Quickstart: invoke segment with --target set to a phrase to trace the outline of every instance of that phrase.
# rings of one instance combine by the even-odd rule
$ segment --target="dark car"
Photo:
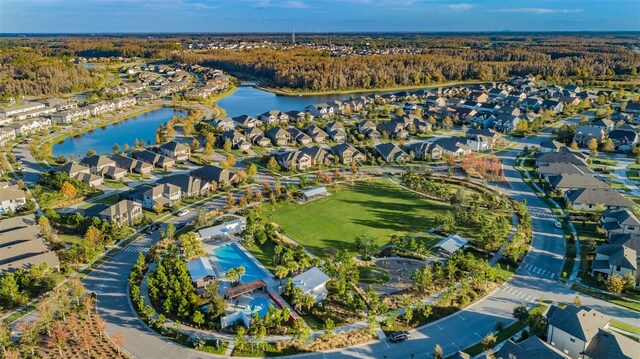
[[[604,170],[603,169],[602,174],[607,175],[611,174],[612,173],[608,170]]]
[[[392,341],[390,342],[396,343],[401,342],[410,338],[411,336],[409,332],[405,331],[399,331],[392,333],[389,337],[389,339]]]
[[[593,169],[595,172],[602,172],[603,170],[603,168],[597,167]]]

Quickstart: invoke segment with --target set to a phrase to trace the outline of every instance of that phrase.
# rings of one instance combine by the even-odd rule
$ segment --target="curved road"
[[[295,357],[330,358],[390,358],[429,357],[434,346],[439,343],[446,356],[476,343],[494,329],[497,321],[502,321],[506,324],[513,321],[511,313],[514,306],[524,303],[532,305],[540,298],[563,302],[572,302],[576,293],[557,281],[563,262],[565,244],[562,231],[553,225],[555,218],[545,202],[538,198],[522,180],[519,173],[514,167],[518,150],[512,150],[502,155],[505,175],[512,188],[500,190],[517,201],[526,201],[533,218],[532,223],[534,231],[531,249],[523,264],[512,278],[495,291],[473,305],[455,314],[413,331],[413,339],[394,345],[385,340],[327,352],[303,354]],[[125,350],[137,358],[210,358],[215,356],[180,346],[147,330],[132,310],[127,299],[127,278],[139,252],[147,249],[157,238],[157,233],[151,236],[143,236],[114,255],[83,280],[87,290],[98,292],[96,308],[107,323],[106,327],[109,334],[120,332],[126,337]],[[590,297],[583,297],[583,303],[619,320],[640,327],[640,320],[636,312]],[[537,144],[546,139],[547,135],[521,140],[521,146]],[[205,204],[209,208],[224,206],[224,198]],[[188,217],[174,218],[172,222],[188,221]]]

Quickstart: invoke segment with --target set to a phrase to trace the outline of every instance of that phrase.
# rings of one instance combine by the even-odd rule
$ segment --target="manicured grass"
[[[618,161],[600,158],[596,158],[592,160],[593,165],[594,164],[599,164],[609,166],[613,166],[617,165]]]
[[[117,180],[105,179],[103,184],[108,187],[113,189],[117,189],[126,188],[126,185],[120,181]]]
[[[628,187],[623,184],[615,182],[611,182],[610,184],[612,188],[616,189],[620,189],[626,192],[629,192],[630,190]]]
[[[367,267],[359,267],[360,279],[360,283],[373,284],[384,284],[388,282],[391,278],[390,273],[386,269],[375,266],[369,266]]]
[[[640,328],[636,327],[632,325],[628,324],[615,320],[611,320],[609,324],[613,327],[616,328],[624,330],[628,332],[633,333],[637,335],[640,335]]]
[[[104,204],[111,205],[116,204],[119,200],[119,195],[116,193],[114,193],[110,195],[93,202],[86,203],[78,207],[78,208],[83,209],[87,209],[92,207],[97,204]]]
[[[357,181],[353,188],[344,184],[337,190],[332,190],[331,195],[305,204],[289,203],[277,203],[274,208],[270,205],[264,206],[264,213],[271,216],[272,220],[279,224],[286,234],[318,255],[327,255],[339,249],[344,249],[356,253],[354,237],[361,234],[371,235],[379,245],[388,244],[391,234],[406,235],[434,228],[434,217],[449,209],[449,205],[435,201],[424,199],[385,180],[374,180],[370,183]]]
[[[250,247],[245,247],[248,251],[268,269],[273,273],[275,271],[275,267],[273,264],[272,259],[274,256],[274,252],[275,244],[271,241],[267,241],[262,245],[256,243]]]
[[[572,289],[585,294],[589,295],[593,297],[599,298],[614,304],[634,310],[640,312],[640,304],[636,302],[629,301],[622,298],[614,297],[614,296],[598,292],[582,286],[574,284],[571,288]]]
[[[626,170],[626,175],[628,178],[628,179],[633,181],[640,182],[640,174],[638,170],[628,170],[627,172]]]

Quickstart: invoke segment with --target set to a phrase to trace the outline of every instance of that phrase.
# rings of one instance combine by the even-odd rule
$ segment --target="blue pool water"
[[[254,313],[258,313],[259,317],[264,317],[268,312],[270,304],[271,305],[278,309],[278,306],[272,300],[264,298],[254,298],[249,304],[243,311],[247,316],[252,317]]]
[[[230,269],[242,266],[245,268],[246,272],[241,279],[241,283],[247,283],[256,280],[265,278],[266,274],[234,243],[233,244],[221,246],[214,249],[213,253],[216,257],[220,265],[225,272]]]

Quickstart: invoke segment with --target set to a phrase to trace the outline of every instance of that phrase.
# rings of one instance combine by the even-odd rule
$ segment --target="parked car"
[[[593,169],[595,172],[602,172],[603,170],[603,168],[597,167]]]
[[[555,227],[561,229],[563,226],[561,222],[557,221],[555,221],[554,224]]]
[[[190,212],[189,209],[184,209],[180,211],[177,214],[177,216],[181,217],[186,215]]]
[[[392,333],[389,337],[389,339],[394,343],[396,343],[401,342],[410,338],[411,336],[409,332],[405,331],[399,331]]]
[[[607,175],[611,174],[612,173],[608,170],[604,170],[603,169],[602,174]]]

